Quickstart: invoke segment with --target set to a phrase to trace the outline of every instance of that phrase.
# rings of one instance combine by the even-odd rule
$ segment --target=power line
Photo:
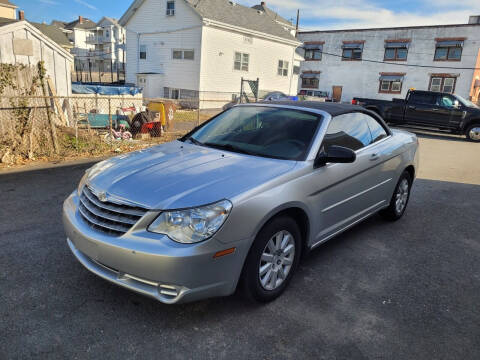
[[[374,63],[390,65],[403,66],[407,67],[430,68],[444,69],[457,70],[480,70],[480,68],[475,68],[474,66],[473,68],[467,67],[450,67],[431,65],[408,64],[405,64],[393,62],[380,61],[376,60],[364,59],[357,59],[359,60],[353,59],[356,61],[360,61]],[[350,57],[346,57],[342,55],[334,54],[322,51],[321,53],[327,55],[344,59],[352,60],[352,58]]]

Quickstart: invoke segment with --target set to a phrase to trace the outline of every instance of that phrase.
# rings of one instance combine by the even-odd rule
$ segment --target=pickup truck
[[[392,99],[392,101],[379,100],[364,98],[353,98],[352,103],[362,106],[377,113],[387,122],[393,125],[405,125],[430,129],[445,131],[456,134],[465,135],[469,141],[480,142],[480,107],[458,95],[427,91],[410,90],[407,94],[406,99]]]

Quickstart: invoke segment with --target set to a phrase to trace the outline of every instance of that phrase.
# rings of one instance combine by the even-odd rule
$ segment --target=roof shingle
[[[275,18],[262,11],[252,8],[237,4],[232,1],[224,0],[186,0],[189,5],[203,18],[212,20],[247,29],[264,33],[292,41],[298,40],[288,31],[275,21]]]

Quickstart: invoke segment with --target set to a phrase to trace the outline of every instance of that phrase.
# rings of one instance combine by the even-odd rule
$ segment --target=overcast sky
[[[301,12],[300,28],[305,29],[335,29],[381,27],[445,24],[467,23],[469,15],[480,15],[480,0],[398,0],[392,1],[370,0],[267,0],[267,6],[278,12],[285,18],[294,20],[298,8]],[[134,0],[9,0],[15,3],[26,12],[27,19],[34,21],[50,23],[52,19],[70,21],[81,15],[97,21],[103,16],[119,18]],[[251,6],[260,2],[260,0],[237,0],[238,3]]]

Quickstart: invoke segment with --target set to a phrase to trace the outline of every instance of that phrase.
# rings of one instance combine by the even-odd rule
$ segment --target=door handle
[[[417,109],[416,108],[416,106],[411,105],[407,107],[410,109],[413,110]]]
[[[377,154],[372,154],[370,158],[370,161],[375,161],[379,159],[381,157]]]
[[[432,108],[432,111],[438,111],[441,109],[436,108]]]

